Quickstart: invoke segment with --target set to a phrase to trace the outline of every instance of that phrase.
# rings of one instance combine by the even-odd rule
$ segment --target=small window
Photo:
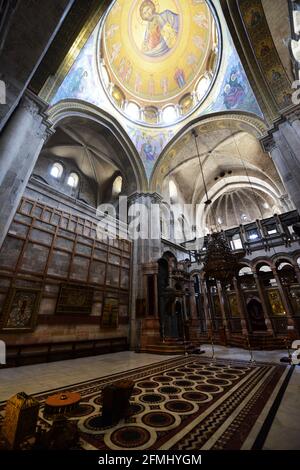
[[[243,247],[241,239],[239,235],[234,235],[236,236],[233,236],[231,241],[230,242],[231,248],[234,250],[238,250],[243,249]]]
[[[123,180],[122,176],[117,176],[119,177],[116,177],[113,183],[113,187],[112,190],[113,196],[118,196],[122,191],[123,184]]]
[[[77,174],[75,173],[71,173],[69,176],[67,183],[71,188],[75,188],[77,187],[79,182],[79,178]]]
[[[59,163],[54,163],[52,167],[50,172],[51,176],[57,179],[61,178],[61,177],[63,173],[63,166]]]

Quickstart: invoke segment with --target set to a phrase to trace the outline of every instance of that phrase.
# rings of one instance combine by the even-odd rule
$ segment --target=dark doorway
[[[247,310],[250,323],[250,324],[252,331],[266,331],[267,329],[265,322],[263,310],[261,302],[256,299],[251,299],[247,305]]]

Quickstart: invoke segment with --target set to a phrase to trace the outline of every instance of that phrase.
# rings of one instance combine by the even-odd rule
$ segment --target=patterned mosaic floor
[[[221,360],[213,363],[208,358],[193,356],[172,359],[148,366],[63,388],[58,390],[79,391],[82,397],[79,409],[71,415],[71,419],[77,422],[80,433],[80,444],[83,449],[110,449],[114,450],[127,449],[137,450],[154,449],[194,450],[199,449],[240,449],[279,381],[286,368],[272,364],[257,364],[253,365],[243,362]],[[131,401],[131,415],[124,421],[113,427],[101,427],[101,389],[107,384],[126,377],[131,379],[136,383]],[[44,400],[54,392],[50,391],[36,396],[41,403],[40,425],[47,430],[51,423],[44,415]],[[4,403],[0,408],[0,420],[4,413]]]

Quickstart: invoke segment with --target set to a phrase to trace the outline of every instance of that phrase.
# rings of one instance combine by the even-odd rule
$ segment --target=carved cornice
[[[159,194],[156,192],[135,192],[128,197],[128,200],[129,204],[133,204],[140,201],[140,200],[144,198],[147,199],[151,198],[151,203],[159,204],[163,201],[163,197]]]
[[[42,100],[36,95],[27,89],[19,105],[20,109],[24,109],[36,119],[38,118],[40,121],[40,126],[37,131],[37,135],[42,138],[44,137],[47,138],[55,133],[52,123],[48,118],[47,112],[49,105]]]
[[[271,153],[276,147],[276,143],[274,139],[272,134],[267,134],[267,135],[261,138],[260,141],[262,148],[264,152]]]

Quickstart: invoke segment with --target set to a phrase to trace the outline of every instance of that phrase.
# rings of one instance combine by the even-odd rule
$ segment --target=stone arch
[[[96,106],[80,100],[63,100],[51,107],[47,111],[47,117],[52,125],[52,129],[55,130],[63,120],[71,117],[84,118],[105,128],[118,142],[122,148],[132,168],[134,174],[136,186],[136,190],[140,192],[148,190],[148,182],[144,167],[139,155],[134,145],[122,127],[115,118],[105,111]]]
[[[221,112],[213,113],[208,116],[202,116],[199,118],[193,120],[181,128],[165,147],[156,161],[150,179],[150,188],[154,191],[160,191],[160,184],[161,176],[165,174],[165,166],[170,162],[170,155],[175,144],[176,144],[195,128],[201,126],[208,125],[212,125],[214,126],[222,121],[232,124],[241,124],[252,134],[258,139],[264,135],[267,130],[267,126],[263,120],[257,116],[251,113],[236,111],[231,111],[229,112]]]

